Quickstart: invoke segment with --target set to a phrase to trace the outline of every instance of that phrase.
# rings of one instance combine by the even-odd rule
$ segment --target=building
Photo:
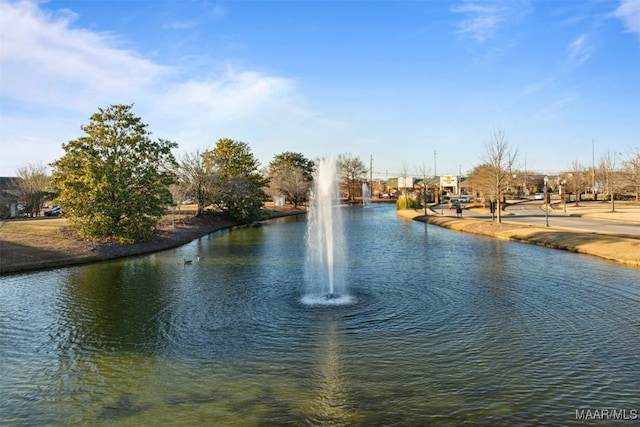
[[[0,218],[15,218],[18,213],[18,208],[20,193],[18,183],[21,178],[11,177],[0,177]]]

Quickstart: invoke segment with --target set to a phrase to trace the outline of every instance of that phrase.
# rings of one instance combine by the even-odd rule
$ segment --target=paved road
[[[640,224],[625,222],[566,216],[562,210],[558,211],[550,210],[548,217],[549,226],[574,229],[590,232],[640,238]],[[509,206],[502,218],[503,223],[519,223],[545,226],[546,222],[544,207],[542,201],[528,201]],[[471,217],[477,219],[482,219],[491,220],[491,216],[483,213],[479,213],[473,209],[469,210],[464,209],[463,212],[463,217]],[[440,206],[435,206],[431,209],[437,213],[443,212],[445,216],[456,216],[455,209],[449,210],[446,204],[442,210]]]

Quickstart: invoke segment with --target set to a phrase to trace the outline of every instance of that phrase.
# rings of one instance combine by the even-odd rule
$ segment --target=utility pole
[[[371,154],[370,156],[370,180],[369,187],[370,195],[373,195],[373,182],[372,173],[373,165],[372,167],[373,162],[373,158]]]
[[[526,181],[527,181],[527,166],[526,153],[525,151],[524,160],[524,174],[523,189],[524,195],[528,195],[530,193],[528,193]]]
[[[437,175],[436,162],[436,156],[437,154],[435,150],[434,151],[434,177],[438,176]]]
[[[594,201],[597,199],[595,183],[595,146],[594,139],[592,139],[592,190]]]
[[[438,192],[434,200],[436,202],[441,204],[440,196],[441,197],[440,185],[437,185],[437,190]],[[434,178],[438,177],[437,176],[436,163],[436,158],[437,154],[435,149],[434,151]],[[442,214],[443,214],[442,210],[441,213]]]

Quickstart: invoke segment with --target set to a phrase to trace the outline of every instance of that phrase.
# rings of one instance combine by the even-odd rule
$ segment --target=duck
[[[189,260],[185,258],[183,258],[184,260],[184,264],[191,264],[192,262],[192,260]]]
[[[202,256],[198,256],[197,259],[198,262],[204,259],[204,257]]]

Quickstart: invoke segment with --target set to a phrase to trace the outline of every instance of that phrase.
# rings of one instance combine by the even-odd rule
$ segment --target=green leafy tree
[[[150,238],[159,220],[173,200],[167,187],[175,181],[170,169],[176,163],[171,151],[178,144],[162,140],[154,141],[150,139],[146,124],[132,113],[132,105],[112,105],[92,115],[89,124],[81,127],[86,135],[62,145],[66,155],[52,164],[54,169],[52,181],[58,192],[57,200],[71,224],[76,227],[81,237],[95,239],[114,239],[120,242],[132,243]]]
[[[311,160],[307,159],[303,154],[294,152],[284,152],[274,156],[273,161],[269,164],[270,169],[273,168],[284,165],[289,165],[294,167],[300,169],[304,180],[308,182],[313,182],[313,175],[315,168],[315,163]]]
[[[212,150],[205,151],[202,155],[205,168],[215,176],[210,188],[211,202],[224,212],[228,213],[232,219],[243,222],[248,223],[261,219],[262,215],[262,209],[268,197],[263,188],[267,186],[269,182],[259,171],[260,164],[254,157],[248,144],[223,137]]]
[[[294,208],[308,200],[308,196],[313,180],[314,162],[308,159],[300,153],[289,152],[285,152],[275,156],[273,161],[269,165],[267,173],[270,180],[269,193],[273,196],[284,196],[286,200],[294,205]]]

